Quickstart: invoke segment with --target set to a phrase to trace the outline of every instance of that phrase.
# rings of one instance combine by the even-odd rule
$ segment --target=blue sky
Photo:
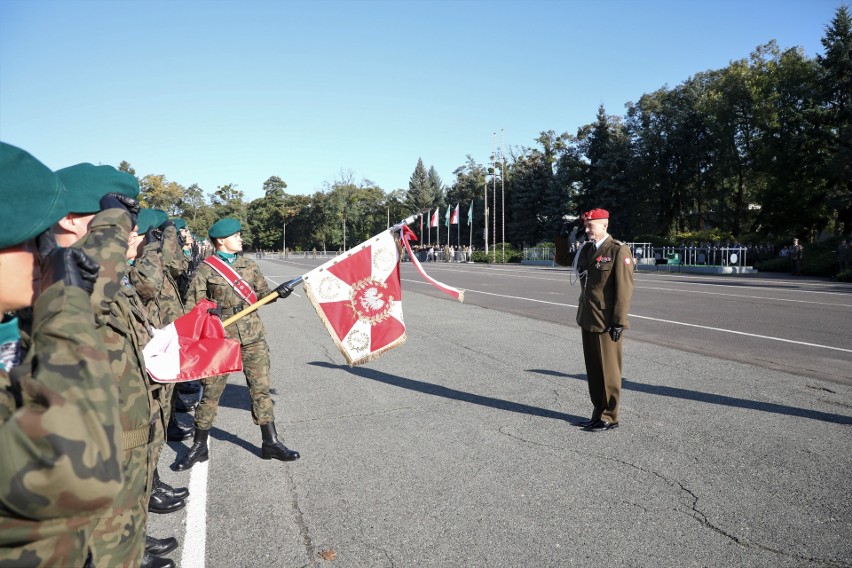
[[[207,193],[232,182],[251,200],[262,195],[262,182],[275,174],[287,182],[289,193],[310,194],[344,177],[372,180],[387,191],[406,187],[418,159],[435,168],[447,186],[468,155],[484,164],[502,130],[506,147],[533,146],[540,130],[571,132],[593,121],[600,103],[611,114],[624,115],[624,104],[665,85],[675,86],[697,72],[721,68],[774,38],[782,48],[801,46],[810,58],[822,53],[821,39],[841,0],[731,0],[473,1],[334,1],[0,0],[0,139],[25,148],[54,170],[83,161],[115,165],[128,160],[139,175],[160,174],[185,186],[197,182]]]

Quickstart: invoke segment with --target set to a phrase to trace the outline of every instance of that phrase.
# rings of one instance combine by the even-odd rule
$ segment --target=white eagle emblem
[[[383,296],[376,287],[369,287],[364,293],[360,299],[360,303],[365,310],[372,311],[380,311],[385,304]]]

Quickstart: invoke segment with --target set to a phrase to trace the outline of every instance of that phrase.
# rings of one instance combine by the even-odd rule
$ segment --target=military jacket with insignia
[[[199,300],[206,298],[214,302],[223,309],[223,320],[249,305],[235,292],[231,284],[220,275],[209,265],[202,261],[197,270],[187,293],[186,310],[190,311]],[[243,344],[249,344],[265,338],[265,330],[261,319],[256,310],[226,328],[226,335],[230,338],[237,339]],[[259,300],[271,293],[265,278],[256,263],[239,254],[231,267],[250,285]]]
[[[628,314],[632,298],[633,285],[634,260],[629,247],[615,240],[610,235],[597,250],[593,243],[586,243],[579,252],[577,270],[581,277],[581,290],[576,320],[583,329],[594,332],[603,332],[612,326],[619,326],[628,329]]]

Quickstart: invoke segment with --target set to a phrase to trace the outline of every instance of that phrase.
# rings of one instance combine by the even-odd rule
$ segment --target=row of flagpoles
[[[444,219],[444,223],[447,228],[447,244],[449,244],[450,238],[450,229],[451,225],[457,225],[457,244],[461,246],[460,231],[461,224],[459,215],[460,203],[453,208],[448,207]],[[427,228],[428,234],[428,244],[431,244],[431,228],[439,228],[440,206],[433,211],[430,209],[425,215],[428,220]],[[468,208],[467,223],[470,228],[469,245],[472,245],[473,215],[473,201]],[[420,242],[424,244],[423,230],[424,220],[424,214],[420,213]],[[440,246],[440,229],[437,232],[437,245]]]

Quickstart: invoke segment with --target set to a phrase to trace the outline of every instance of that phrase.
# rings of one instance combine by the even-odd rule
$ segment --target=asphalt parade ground
[[[210,460],[182,473],[168,467],[190,444],[169,443],[158,467],[164,480],[192,491],[186,509],[167,515],[150,515],[149,535],[177,537],[182,546],[170,555],[181,568],[272,567],[551,567],[574,566],[665,567],[763,567],[852,566],[852,286],[814,279],[637,274],[630,329],[624,335],[624,378],[618,430],[588,433],[571,424],[591,415],[578,327],[574,322],[578,292],[563,269],[518,266],[426,265],[430,276],[467,290],[463,305],[433,289],[406,263],[402,267],[406,343],[364,366],[349,368],[299,286],[292,297],[261,308],[272,356],[273,395],[279,436],[303,458],[288,464],[260,459],[260,431],[251,421],[248,393],[242,374],[231,374],[210,439]],[[276,284],[305,274],[319,259],[259,260],[262,271]]]

